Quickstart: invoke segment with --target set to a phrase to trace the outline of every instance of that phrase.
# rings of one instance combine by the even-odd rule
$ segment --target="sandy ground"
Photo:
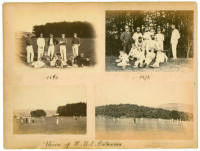
[[[188,72],[193,71],[193,59],[189,58],[190,59],[183,58],[179,58],[176,60],[174,60],[170,58],[167,63],[160,64],[160,67],[158,68],[153,68],[149,67],[143,68],[133,68],[133,66],[127,66],[126,69],[122,69],[122,67],[118,67],[116,62],[114,61],[119,57],[111,56],[106,56],[106,71],[120,71],[122,72],[127,71],[144,72],[148,71],[152,72],[163,71],[170,72],[179,71]]]

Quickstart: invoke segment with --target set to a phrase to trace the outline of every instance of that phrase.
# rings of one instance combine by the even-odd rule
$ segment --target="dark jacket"
[[[56,45],[58,44],[58,39],[57,41],[54,37],[53,40],[53,44]],[[50,38],[49,38],[47,43],[49,47],[50,43]]]

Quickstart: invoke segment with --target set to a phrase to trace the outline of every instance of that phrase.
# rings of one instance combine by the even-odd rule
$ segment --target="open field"
[[[96,139],[115,140],[136,140],[147,139],[145,140],[154,139],[178,139],[182,140],[187,139],[192,139],[193,137],[193,122],[191,121],[182,121],[161,119],[143,118],[137,118],[136,117],[135,122],[133,118],[118,118],[120,119],[102,116],[97,116],[96,119]]]
[[[90,58],[91,62],[91,66],[95,65],[96,63],[95,45],[95,39],[89,38],[81,38],[80,42],[81,44],[79,48],[79,53],[84,53],[85,57],[86,57]],[[19,37],[21,36],[16,36],[16,43],[18,47],[16,48],[21,50],[17,50],[18,53],[20,58],[25,65],[26,63],[26,47],[25,38]],[[67,38],[67,46],[66,44],[67,58],[68,58],[72,55],[72,51],[71,42],[72,38]],[[33,38],[33,43],[34,43],[33,47],[34,51],[34,61],[37,61],[37,49],[36,38]],[[48,48],[47,44],[48,38],[45,38],[45,45],[44,54],[47,55]],[[55,53],[59,52],[59,45],[56,45],[55,48]],[[60,38],[55,38],[59,41]]]
[[[123,70],[122,67],[118,67],[116,62],[114,61],[119,57],[113,56],[106,56],[106,71],[122,71],[120,72],[124,71],[131,72],[131,71],[136,72],[143,72],[150,71],[154,72],[159,71],[164,71],[171,72],[178,71],[182,71],[186,72],[194,70],[193,69],[193,59],[183,58],[179,58],[176,60],[170,59],[169,58],[167,63],[160,64],[160,67],[158,68],[153,68],[149,67],[143,68],[133,68],[133,66],[127,66],[126,69]]]
[[[76,118],[70,117],[59,117],[59,124],[56,123],[56,117],[46,117],[44,118],[33,118],[34,120],[34,122],[29,123],[23,122],[23,123],[18,119],[14,119],[14,134],[78,134],[86,134],[86,117],[79,117],[75,119]]]

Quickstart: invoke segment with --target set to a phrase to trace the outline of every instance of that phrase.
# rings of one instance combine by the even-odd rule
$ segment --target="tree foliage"
[[[85,103],[79,102],[81,103],[67,104],[64,106],[60,106],[57,108],[57,112],[59,115],[60,116],[86,116],[86,111],[87,113],[86,107],[86,103]]]
[[[188,120],[192,120],[193,118],[193,117],[192,113],[189,113],[172,110],[172,111],[159,108],[152,108],[150,107],[140,106],[132,104],[121,104],[117,105],[110,105],[100,106],[96,107],[96,116],[101,115],[115,117],[122,117],[122,116],[126,117],[145,118],[152,118],[171,119],[180,119],[185,121]]]
[[[82,22],[78,21],[76,22],[60,22],[48,23],[44,25],[35,25],[33,28],[33,32],[38,38],[41,32],[42,34],[43,32],[44,37],[49,37],[50,32],[51,33],[55,36],[53,37],[61,37],[61,34],[65,34],[67,38],[68,37],[73,37],[73,34],[76,33],[78,34],[78,37],[89,38],[94,38],[95,36],[95,32],[92,25],[91,24],[87,22]]]
[[[32,118],[33,117],[41,117],[46,116],[46,112],[43,110],[39,110],[41,109],[33,111],[30,112]]]

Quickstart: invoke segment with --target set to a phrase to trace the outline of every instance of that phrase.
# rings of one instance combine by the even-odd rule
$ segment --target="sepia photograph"
[[[20,53],[19,57],[24,64],[34,68],[51,68],[84,67],[94,66],[96,64],[95,51],[95,32],[92,25],[88,22],[74,21],[75,22],[63,21],[61,22],[48,22],[44,25],[34,25],[32,31],[28,32],[22,32],[16,33],[16,37],[17,45],[20,45],[19,49]]]
[[[194,30],[193,11],[185,10],[121,10],[112,11],[106,11],[106,19],[105,23],[106,33],[106,56],[105,60],[106,66],[106,71],[189,71],[193,70],[193,52],[194,46],[193,40],[194,36],[193,34]]]
[[[45,88],[33,87],[19,88],[16,90],[14,102],[15,106],[13,113],[13,133],[16,134],[68,134],[85,135],[87,131],[86,118],[87,120],[87,101],[85,95],[85,91],[84,87],[72,86],[71,88],[67,87]]]
[[[166,83],[158,84],[156,86],[150,85],[152,86],[142,85],[136,82],[132,83],[125,83],[120,82],[117,84],[103,84],[97,88],[97,95],[99,98],[96,102],[95,112],[96,138],[102,140],[106,139],[111,140],[160,140],[158,139],[167,140],[192,140],[194,136],[193,107],[193,97],[191,97],[192,91],[187,91],[189,86],[192,90],[192,85],[184,84],[175,85]]]
[[[72,2],[59,2],[21,3],[3,3],[3,10],[3,84],[4,96],[3,101],[4,119],[3,123],[4,131],[4,148],[9,149],[106,149],[167,148],[194,148],[198,146],[197,84],[197,4],[193,2],[113,2],[76,3]]]

